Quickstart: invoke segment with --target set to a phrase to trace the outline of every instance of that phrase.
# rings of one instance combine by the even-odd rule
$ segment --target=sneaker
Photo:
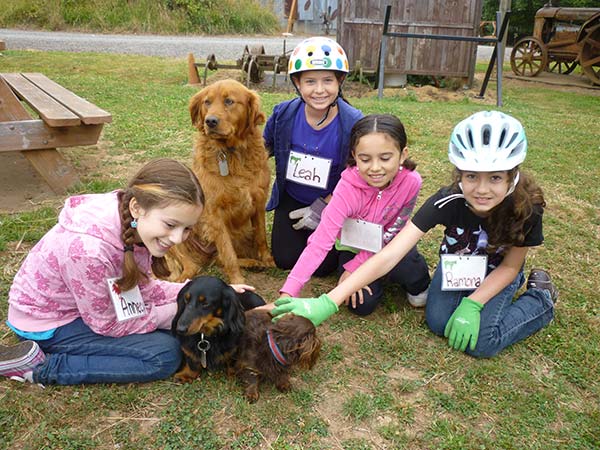
[[[538,289],[546,290],[549,292],[552,302],[556,304],[559,296],[559,292],[555,285],[552,283],[551,278],[548,272],[542,269],[535,269],[535,268],[530,271],[527,281],[526,285],[527,289],[535,288]]]
[[[414,294],[407,293],[409,292],[406,293],[407,299],[410,305],[417,308],[424,307],[426,304],[428,295],[428,291],[429,287],[427,289],[418,294],[412,295]]]
[[[38,365],[44,362],[46,356],[39,346],[35,341],[27,340],[13,346],[0,346],[0,375],[8,377],[11,379],[22,382],[27,381],[33,383],[33,369]]]

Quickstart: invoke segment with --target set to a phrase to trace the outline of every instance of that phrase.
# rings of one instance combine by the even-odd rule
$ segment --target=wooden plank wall
[[[483,0],[341,0],[338,21],[337,39],[346,51],[352,68],[357,60],[361,62],[363,69],[369,72],[376,72],[378,64],[378,56],[386,4],[392,4],[389,31],[464,36],[475,36],[479,27]],[[471,78],[474,71],[476,56],[476,43],[395,37],[388,39],[388,52],[385,63],[386,73],[413,74]]]

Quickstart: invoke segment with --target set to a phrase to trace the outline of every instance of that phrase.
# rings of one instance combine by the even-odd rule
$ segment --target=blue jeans
[[[46,361],[34,369],[33,378],[36,383],[68,385],[80,384],[146,382],[167,378],[177,370],[181,361],[181,353],[179,343],[169,332],[161,330],[145,334],[135,334],[116,338],[95,334],[80,318],[68,324],[58,328],[51,339],[37,341],[46,355]]]
[[[475,357],[490,357],[494,356],[505,348],[533,334],[551,322],[554,316],[554,308],[549,291],[533,288],[526,291],[513,302],[514,296],[525,280],[522,270],[513,281],[494,297],[487,302],[481,312],[479,336],[476,347],[471,351],[468,346],[466,352]],[[441,264],[438,264],[430,286],[425,313],[427,325],[435,334],[443,336],[445,327],[449,319],[460,303],[463,297],[467,297],[474,291],[441,291],[442,273]]]

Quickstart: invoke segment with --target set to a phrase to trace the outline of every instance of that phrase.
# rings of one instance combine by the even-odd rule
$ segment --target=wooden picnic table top
[[[82,124],[88,125],[109,123],[113,120],[111,114],[82,98],[40,73],[0,73],[0,78],[4,80],[18,97],[32,108],[49,127],[74,126]]]
[[[19,151],[33,166],[55,192],[63,193],[78,180],[77,174],[56,148],[90,145],[96,145],[104,124],[112,121],[111,114],[77,95],[40,73],[0,73],[0,152],[10,152]],[[40,117],[33,117],[26,105]]]

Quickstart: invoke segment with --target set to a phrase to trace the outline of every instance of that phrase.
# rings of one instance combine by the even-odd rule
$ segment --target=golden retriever
[[[199,180],[204,192],[206,203],[200,219],[188,239],[183,243],[171,249],[170,256],[176,259],[175,265],[170,257],[169,264],[175,279],[182,280],[191,278],[198,273],[199,268],[215,258],[222,268],[230,283],[244,283],[240,267],[273,267],[274,263],[266,239],[265,209],[270,179],[270,173],[260,125],[264,124],[265,116],[261,109],[260,96],[235,80],[221,80],[204,88],[191,98],[189,107],[192,123],[198,130],[195,142],[192,168]]]

